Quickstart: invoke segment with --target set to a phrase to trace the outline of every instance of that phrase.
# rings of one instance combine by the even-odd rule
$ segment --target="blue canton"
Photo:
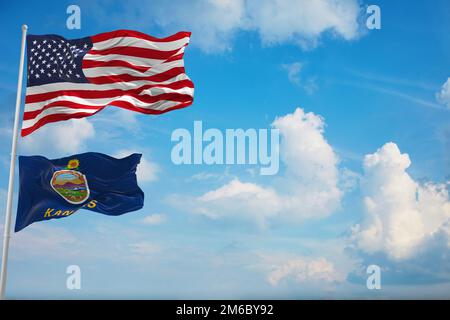
[[[84,75],[82,69],[82,63],[84,55],[92,48],[92,42],[89,36],[81,39],[68,40],[60,36],[54,35],[47,35],[43,36],[29,35],[27,38],[27,49],[28,63],[27,86],[34,86],[62,82],[87,83],[88,81]]]

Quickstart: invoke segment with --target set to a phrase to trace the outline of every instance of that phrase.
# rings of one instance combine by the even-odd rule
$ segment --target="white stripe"
[[[65,107],[54,107],[47,109],[42,112],[33,119],[28,120],[24,120],[22,123],[22,128],[25,129],[31,127],[38,122],[38,121],[46,116],[54,114],[72,114],[82,112],[90,113],[94,113],[98,110],[94,109],[73,109]]]
[[[89,105],[96,106],[101,106],[109,103],[122,97],[128,96],[126,93],[125,94],[112,97],[102,98],[82,98],[74,96],[64,95],[59,96],[54,98],[39,102],[25,104],[25,112],[29,112],[36,111],[41,109],[45,106],[51,103],[59,101],[70,101],[76,103]],[[140,94],[143,98],[150,96],[157,96],[161,94],[170,93],[175,93],[184,94],[188,95],[193,96],[194,92],[193,88],[185,87],[180,89],[160,88],[150,88],[142,91]],[[144,104],[149,105],[149,102]]]
[[[55,114],[73,114],[81,112],[91,113],[92,114],[98,111],[98,109],[74,109],[66,107],[52,107],[41,112],[36,118],[28,120],[24,120],[22,123],[22,129],[25,129],[31,127],[37,123],[41,119],[47,116]],[[180,104],[180,102],[178,102],[167,100],[158,101],[150,105],[144,104],[138,100],[128,96],[125,96],[119,99],[112,99],[111,102],[116,101],[124,101],[132,103],[135,106],[139,108],[153,110],[157,110],[162,111]]]
[[[189,80],[189,78],[186,74],[182,73],[166,81],[162,82],[155,82],[144,80],[137,80],[124,82],[120,82],[105,84],[78,83],[62,82],[57,83],[53,83],[37,86],[27,87],[26,92],[27,96],[35,94],[45,93],[62,90],[68,91],[73,90],[89,90],[98,91],[116,89],[128,90],[137,88],[145,85],[149,85],[153,84],[158,85],[164,85],[173,83],[178,81],[185,80]]]
[[[87,68],[83,68],[83,72],[86,77],[95,77],[113,75],[124,74],[128,74],[136,76],[150,76],[164,72],[169,70],[175,67],[184,67],[184,63],[182,59],[173,61],[156,65],[151,67],[151,69],[144,72],[139,71],[125,67],[103,67]]]
[[[185,37],[181,39],[173,41],[167,42],[156,42],[138,38],[132,37],[118,37],[110,39],[93,43],[93,50],[103,50],[118,46],[127,46],[138,47],[157,50],[164,51],[170,51],[175,50],[184,46],[189,43],[189,37]]]

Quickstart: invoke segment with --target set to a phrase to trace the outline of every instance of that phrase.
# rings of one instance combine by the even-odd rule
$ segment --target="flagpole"
[[[25,44],[27,29],[28,29],[27,25],[22,25],[22,31],[21,52],[20,59],[18,80],[16,102],[14,123],[12,145],[11,150],[10,169],[9,178],[7,199],[5,219],[2,258],[2,262],[0,280],[0,300],[5,299],[5,295],[7,272],[7,262],[8,258],[10,234],[14,184],[14,176],[16,160],[16,154],[19,126],[19,121],[21,101],[22,85],[24,58]]]

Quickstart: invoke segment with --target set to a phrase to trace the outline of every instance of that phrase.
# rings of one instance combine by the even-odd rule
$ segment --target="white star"
[[[33,42],[34,46],[37,42],[35,39]]]
[[[36,74],[35,76],[36,78],[40,78],[39,74]]]

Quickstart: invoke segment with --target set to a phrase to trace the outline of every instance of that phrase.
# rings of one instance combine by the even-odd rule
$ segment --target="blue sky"
[[[450,39],[449,4],[445,1],[355,1],[320,0],[316,2],[285,0],[275,6],[273,1],[243,1],[139,2],[130,0],[125,7],[120,1],[81,1],[81,30],[66,29],[68,1],[12,2],[1,4],[1,36],[4,41],[0,66],[0,138],[0,220],[3,224],[20,44],[21,24],[27,23],[31,34],[57,34],[73,39],[116,29],[132,29],[162,37],[181,30],[193,31],[185,57],[186,71],[195,84],[195,100],[193,106],[159,116],[145,116],[111,107],[92,117],[47,125],[19,142],[19,154],[37,154],[55,158],[92,150],[118,156],[133,152],[144,153],[138,180],[146,196],[144,209],[115,218],[83,210],[66,219],[37,223],[12,236],[7,297],[15,298],[390,298],[436,297],[449,298],[450,201],[448,194],[450,171]],[[180,127],[192,131],[195,119],[203,121],[203,128],[279,128],[281,133],[281,166],[278,176],[260,176],[255,165],[174,165],[170,159],[172,131]],[[366,289],[366,266],[377,263],[382,269],[382,290]],[[66,290],[67,265],[78,264],[82,271],[82,290]],[[367,30],[365,8],[373,3],[381,8],[381,30]]]

